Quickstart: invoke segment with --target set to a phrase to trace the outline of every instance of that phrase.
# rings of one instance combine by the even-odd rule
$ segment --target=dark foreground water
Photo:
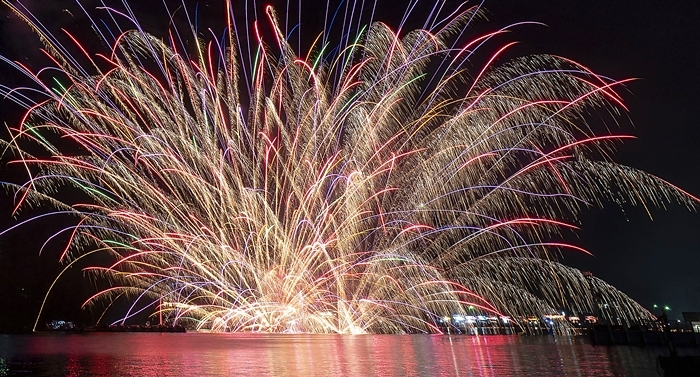
[[[139,333],[92,333],[70,335],[62,334],[0,335],[0,375],[63,376],[332,376],[633,376],[658,376],[655,357],[659,354],[667,354],[664,349],[621,346],[613,347],[590,346],[583,338],[496,336],[362,335],[351,336],[329,335],[207,334],[201,333],[171,334]]]

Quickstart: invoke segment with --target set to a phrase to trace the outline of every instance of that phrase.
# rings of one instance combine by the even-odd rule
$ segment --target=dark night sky
[[[490,21],[480,21],[472,29],[476,33],[491,31],[517,21],[538,21],[548,25],[517,27],[507,39],[521,42],[513,49],[512,54],[550,53],[567,57],[586,65],[595,72],[618,79],[639,78],[620,91],[630,111],[629,116],[633,124],[622,122],[620,133],[633,134],[639,138],[620,145],[615,161],[647,171],[668,181],[696,196],[700,196],[700,149],[696,145],[700,139],[697,111],[700,99],[700,3],[689,1],[662,2],[647,0],[610,0],[606,1],[558,0],[520,1],[490,0],[485,2]],[[611,205],[602,210],[590,210],[583,217],[582,229],[573,241],[591,251],[595,258],[566,254],[566,263],[590,271],[622,290],[648,308],[654,303],[670,305],[672,319],[682,311],[700,311],[700,215],[677,205],[652,211],[653,222],[640,207],[620,209]],[[13,233],[0,239],[0,324],[0,330],[9,326],[19,327],[34,319],[36,308],[51,281],[60,269],[56,262],[57,251],[37,257],[37,240],[46,238],[55,224],[47,222],[34,226],[30,232]],[[4,8],[0,10],[0,54],[24,62],[37,63],[40,44],[27,28]],[[54,31],[64,27],[73,32],[82,25],[71,1],[23,1]],[[52,299],[51,304],[55,314],[70,316],[82,302],[90,287],[78,278],[76,271]],[[164,15],[147,9],[135,8],[141,23],[148,32],[168,25]],[[379,17],[394,26],[404,7],[391,6],[381,7]],[[15,126],[18,111],[3,100],[0,104],[0,118]],[[0,83],[14,85],[21,82],[7,65],[0,65]],[[7,227],[11,201],[3,200],[0,225]],[[11,180],[17,177],[3,165],[0,180]],[[215,8],[224,2],[211,0],[201,3]],[[415,13],[412,20],[420,20],[422,15]],[[89,5],[97,1],[82,1]],[[87,34],[89,29],[77,32]],[[98,45],[94,52],[102,51]]]

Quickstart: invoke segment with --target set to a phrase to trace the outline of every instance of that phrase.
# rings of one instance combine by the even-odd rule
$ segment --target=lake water
[[[401,335],[353,335],[223,334],[189,333],[183,334],[131,333],[48,334],[0,335],[0,375],[65,376],[356,376],[658,376],[655,359],[658,354],[669,354],[664,349],[621,346],[608,347],[587,345],[585,339],[547,336],[479,336]]]

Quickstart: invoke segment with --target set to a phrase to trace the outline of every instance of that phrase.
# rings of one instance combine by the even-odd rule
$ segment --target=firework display
[[[347,15],[337,42],[323,29],[306,53],[299,53],[285,20],[271,6],[260,10],[261,17],[244,25],[237,21],[238,5],[226,3],[224,39],[208,38],[192,29],[187,47],[177,30],[159,39],[137,27],[109,35],[94,27],[111,52],[90,52],[68,31],[72,47],[65,46],[20,6],[9,4],[40,36],[59,80],[4,59],[34,80],[43,98],[35,101],[23,91],[0,87],[2,93],[28,109],[25,117],[4,145],[5,157],[25,166],[30,178],[24,185],[5,184],[15,190],[17,209],[34,204],[57,210],[40,216],[68,214],[79,220],[59,234],[71,236],[61,261],[68,265],[95,253],[109,257],[110,263],[85,269],[110,285],[85,302],[101,309],[124,297],[134,304],[122,315],[122,323],[144,309],[175,323],[218,331],[366,333],[441,332],[441,318],[457,315],[543,316],[561,312],[590,313],[627,323],[651,320],[651,314],[619,290],[562,262],[561,254],[586,252],[563,241],[583,209],[608,202],[653,206],[675,201],[693,207],[695,199],[659,178],[611,161],[608,147],[625,136],[596,132],[589,125],[592,113],[612,119],[625,110],[617,89],[625,82],[612,80],[566,58],[546,55],[504,59],[512,44],[488,44],[507,30],[468,37],[465,28],[478,18],[480,6],[460,6],[446,16],[437,10],[428,17],[423,30],[396,30],[378,21],[359,26],[359,16]],[[56,191],[67,186],[90,198],[84,202],[57,201]],[[105,9],[114,18],[131,12]]]

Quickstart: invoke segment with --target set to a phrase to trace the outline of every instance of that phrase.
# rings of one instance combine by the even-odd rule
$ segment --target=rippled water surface
[[[75,376],[359,376],[649,376],[657,376],[655,357],[664,353],[663,349],[631,347],[597,347],[586,344],[582,338],[501,336],[355,335],[219,334],[91,333],[87,334],[70,334],[0,335],[0,375]]]

